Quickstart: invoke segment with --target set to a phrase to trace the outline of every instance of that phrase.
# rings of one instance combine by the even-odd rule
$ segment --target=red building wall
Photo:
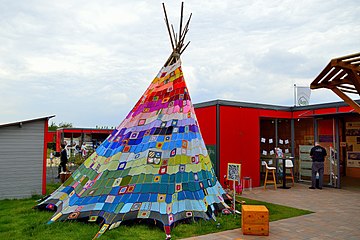
[[[56,137],[54,136],[56,136],[56,132],[54,131],[47,131],[45,134],[46,143],[56,142],[54,141],[56,141]]]
[[[209,106],[211,107],[196,108],[195,111],[202,136],[204,140],[206,145],[216,145],[216,106]]]
[[[337,108],[325,108],[323,109],[318,109],[314,110],[314,113],[315,115],[326,114],[336,113],[337,112]]]
[[[259,143],[260,135],[259,116],[259,112],[257,109],[222,106],[220,108],[220,130],[221,134],[220,139],[220,178],[227,174],[227,167],[228,163],[241,163],[241,177],[248,176],[252,178],[254,186],[259,186],[260,164],[259,165],[260,153]]]
[[[322,119],[318,121],[318,132],[319,136],[323,135],[332,136],[333,134],[333,128],[334,128],[333,124],[333,119]]]
[[[291,118],[291,112],[278,110],[271,110],[239,107],[221,106],[221,110],[220,129],[221,133],[220,146],[220,177],[226,174],[228,162],[237,163],[242,163],[242,177],[246,176],[250,176],[253,182],[253,186],[260,186],[260,118],[264,117],[279,118]]]
[[[257,109],[259,113],[258,114],[259,117],[279,118],[286,118],[291,119],[292,117],[292,113],[288,111],[276,110],[275,110]]]

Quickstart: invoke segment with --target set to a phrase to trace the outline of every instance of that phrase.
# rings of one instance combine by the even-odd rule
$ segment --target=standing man
[[[67,170],[66,165],[68,161],[67,154],[67,152],[65,148],[66,146],[63,142],[61,145],[60,162],[58,169],[58,178],[60,178],[61,169],[62,167],[63,172],[66,172]]]
[[[87,148],[85,142],[83,142],[81,148],[82,156],[85,160],[87,156]]]
[[[315,189],[316,183],[316,174],[319,173],[319,184],[318,189],[322,189],[323,183],[324,168],[324,164],[325,156],[327,156],[326,149],[321,146],[320,145],[318,142],[315,142],[315,146],[311,149],[310,154],[311,157],[313,162],[312,165],[312,183],[311,187],[308,188],[313,189]]]

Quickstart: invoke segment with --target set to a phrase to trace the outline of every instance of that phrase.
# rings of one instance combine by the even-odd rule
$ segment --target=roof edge
[[[290,111],[309,110],[325,108],[341,107],[346,106],[350,106],[345,102],[344,101],[325,103],[315,104],[304,106],[285,106],[266,104],[257,103],[245,102],[232,101],[226,100],[222,100],[216,99],[218,100],[213,100],[194,104],[194,108],[198,108],[209,107],[218,105],[223,106],[233,106],[235,107],[254,108],[262,109],[275,110]],[[360,104],[360,100],[353,100],[359,104]]]
[[[29,119],[18,121],[6,123],[0,123],[0,127],[4,127],[8,126],[17,125],[21,123],[27,123],[31,122],[45,119],[49,120],[49,119],[54,117],[57,115],[48,115],[50,116],[46,116],[37,118]]]
[[[87,127],[83,128],[79,127],[60,127],[62,128],[57,128],[57,130],[98,130],[102,131],[100,130],[107,131],[112,131],[116,129],[116,127],[112,128],[102,128],[104,129],[98,128],[91,128]]]
[[[218,105],[223,106],[232,106],[237,107],[252,108],[256,108],[267,109],[276,110],[291,111],[291,107],[281,106],[277,105],[263,104],[258,103],[240,102],[236,101],[222,100],[219,99],[215,100],[199,103],[194,104],[195,109],[196,108],[207,107]]]

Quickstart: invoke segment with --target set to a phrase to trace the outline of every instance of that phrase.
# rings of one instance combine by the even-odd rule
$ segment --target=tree
[[[69,128],[73,127],[73,124],[71,123],[64,122],[60,122],[59,124],[59,128]]]
[[[69,128],[73,127],[73,124],[71,123],[64,122],[60,122],[59,125],[58,124],[57,126],[55,122],[51,122],[48,128],[49,131],[55,131],[59,128]]]
[[[52,121],[48,127],[48,130],[51,131],[56,131],[58,127],[55,122]]]

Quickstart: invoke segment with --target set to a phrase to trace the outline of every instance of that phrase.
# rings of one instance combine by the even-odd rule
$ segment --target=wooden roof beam
[[[333,67],[329,73],[325,76],[321,82],[331,82],[333,78],[334,79],[340,78],[345,75],[343,70],[342,69],[337,67]]]
[[[332,60],[330,63],[332,67],[336,67],[336,66],[340,67],[354,71],[360,71],[360,66],[353,65],[342,61],[336,60]]]
[[[360,113],[360,106],[354,101],[344,93],[360,94],[360,52],[355,54],[349,55],[333,59],[329,63],[310,85],[311,89],[326,88],[330,89],[348,104],[353,107],[356,112]]]
[[[357,73],[356,71],[348,71],[349,77],[352,80],[353,84],[357,90],[359,94],[360,92],[360,77]]]
[[[352,64],[360,63],[360,57],[355,57],[357,58],[353,58],[344,60],[341,61]]]
[[[356,91],[356,88],[354,86],[350,85],[350,86],[347,84],[348,85],[342,84],[337,87],[339,87],[347,89]]]
[[[352,86],[342,85],[341,85],[337,86],[337,87],[344,92],[353,93],[355,93],[356,95],[357,91],[356,88]]]
[[[333,59],[336,60],[342,60],[358,57],[360,57],[360,53],[356,53],[354,54],[353,54],[337,58]]]
[[[350,80],[346,78],[344,79],[336,79],[328,83],[324,83],[323,85],[327,84],[331,86],[336,86],[344,84],[348,84],[353,85],[353,82]]]
[[[315,86],[312,86],[311,89],[327,88],[330,89],[334,87],[342,86],[340,85],[342,84],[351,84],[352,86],[352,83],[342,83],[334,82],[336,83],[329,82],[331,83],[321,83]]]
[[[336,87],[332,88],[331,90],[336,94],[348,104],[352,107],[353,107],[356,112],[360,114],[360,106],[354,101],[345,94],[340,90]]]
[[[355,94],[358,92],[356,90],[354,91],[343,89],[342,87],[338,87],[342,92],[351,93],[351,94]]]
[[[331,64],[329,63],[323,70],[315,79],[312,84],[315,83],[313,84],[318,84],[325,76],[332,68]]]
[[[326,73],[328,74],[318,81],[315,80],[311,83],[310,88],[313,89],[324,87],[325,87],[332,82],[337,81],[346,74],[346,72],[341,70],[342,69],[334,68],[330,68],[330,70]],[[335,75],[337,76],[333,79],[335,80],[330,81]],[[340,84],[340,81],[339,82]]]

